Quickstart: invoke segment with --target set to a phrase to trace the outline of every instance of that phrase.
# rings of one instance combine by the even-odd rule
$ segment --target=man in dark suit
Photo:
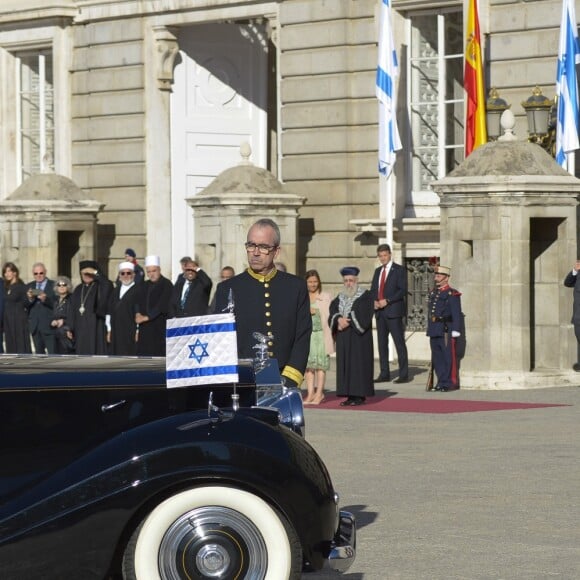
[[[579,346],[580,346],[580,276],[577,275],[580,270],[580,260],[577,260],[572,269],[565,278],[564,283],[565,287],[573,288],[573,309],[571,322],[574,326],[575,335]],[[580,359],[577,352],[577,360],[573,365],[573,370],[580,372]]]
[[[388,244],[380,244],[377,249],[377,255],[381,266],[375,270],[371,286],[371,293],[374,299],[374,305],[377,329],[378,346],[380,361],[380,373],[374,382],[385,382],[390,381],[389,352],[389,335],[392,335],[397,353],[399,368],[399,377],[392,382],[399,383],[405,383],[409,381],[408,365],[408,357],[405,339],[405,331],[403,319],[406,314],[407,276],[405,268],[392,261],[391,249]]]
[[[180,318],[194,316],[199,316],[207,314],[208,310],[209,297],[211,292],[212,282],[208,275],[200,268],[196,262],[190,259],[183,266],[183,275],[175,284],[173,290],[170,305],[169,318]]]
[[[56,338],[55,331],[51,324],[53,317],[53,309],[54,287],[53,281],[46,277],[46,269],[43,263],[38,262],[33,265],[32,272],[34,280],[27,285],[27,294],[29,302],[28,313],[29,328],[33,341],[36,354],[54,354],[56,351]]]

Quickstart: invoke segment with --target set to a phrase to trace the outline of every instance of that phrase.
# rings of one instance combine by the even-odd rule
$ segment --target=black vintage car
[[[270,407],[257,407],[255,387],[245,374],[245,384],[236,385],[236,399],[232,405],[233,385],[166,389],[164,359],[89,357],[50,357],[1,355],[0,360],[0,578],[17,579],[91,580],[108,578],[181,580],[198,578],[217,579],[281,580],[300,577],[304,565],[316,570],[326,565],[345,571],[354,560],[355,527],[352,515],[338,510],[338,498],[323,462],[304,438],[280,422],[281,413]]]

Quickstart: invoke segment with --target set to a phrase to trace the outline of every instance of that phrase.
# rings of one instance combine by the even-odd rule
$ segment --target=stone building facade
[[[363,283],[369,283],[375,265],[375,247],[386,235],[385,187],[391,187],[394,198],[394,247],[396,260],[407,264],[410,274],[409,328],[421,331],[428,257],[440,255],[439,198],[429,185],[462,163],[464,102],[462,79],[464,43],[464,4],[455,1],[393,0],[394,32],[401,72],[397,88],[399,126],[403,143],[390,184],[380,182],[377,171],[377,105],[374,86],[380,0],[107,0],[3,0],[0,4],[0,199],[5,199],[31,174],[51,171],[71,178],[89,198],[105,205],[98,218],[96,258],[113,272],[126,247],[136,248],[138,256],[160,254],[166,275],[175,275],[180,256],[195,253],[195,229],[188,199],[202,191],[219,173],[238,162],[241,142],[251,143],[254,165],[268,169],[293,193],[307,200],[300,210],[296,273],[317,267],[331,292],[337,287],[338,268],[346,263],[359,264]],[[525,112],[520,104],[538,84],[550,98],[554,93],[561,0],[480,0],[480,12],[487,86],[496,86],[516,116],[516,135],[526,138]],[[216,271],[220,265],[203,265]]]

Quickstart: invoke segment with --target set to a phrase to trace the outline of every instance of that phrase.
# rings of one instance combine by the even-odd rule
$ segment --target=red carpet
[[[486,401],[474,401],[451,399],[447,398],[450,394],[440,393],[433,393],[433,399],[418,399],[391,397],[379,395],[368,399],[364,405],[352,407],[352,406],[341,407],[339,403],[346,399],[332,395],[327,395],[323,403],[319,405],[304,405],[308,409],[334,409],[354,411],[421,413],[438,414],[525,409],[529,409],[549,407],[568,406],[561,404],[537,403],[500,402]]]

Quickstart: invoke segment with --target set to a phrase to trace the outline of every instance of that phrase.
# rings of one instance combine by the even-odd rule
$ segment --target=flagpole
[[[376,79],[376,94],[379,104],[379,131],[378,140],[379,192],[380,206],[384,199],[385,233],[387,241],[392,247],[393,239],[393,189],[391,176],[396,157],[396,151],[402,147],[398,130],[396,115],[396,81],[398,77],[398,62],[394,44],[391,9],[391,0],[381,0],[378,51],[378,61]]]
[[[384,217],[385,231],[385,242],[389,244],[392,247],[394,235],[393,229],[394,225],[394,192],[393,181],[390,176],[386,176],[380,173],[379,180],[380,216]]]
[[[393,209],[393,188],[391,176],[387,177],[381,176],[380,179],[382,192],[380,197],[385,200],[385,232],[386,242],[390,245],[392,250],[394,236],[393,231],[394,212]]]

